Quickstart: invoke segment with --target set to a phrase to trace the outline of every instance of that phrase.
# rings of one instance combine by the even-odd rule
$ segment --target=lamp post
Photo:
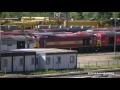
[[[1,41],[2,43],[1,37],[2,39],[1,34],[1,20],[0,23],[0,53],[1,51],[1,43],[2,45]]]
[[[0,23],[0,72],[1,70],[1,40],[2,42],[1,37],[1,20]]]
[[[115,24],[114,29],[114,55],[116,59],[116,30],[117,24],[116,26],[117,20],[120,20],[120,18],[111,18],[109,19],[114,20],[114,26]]]
[[[69,12],[66,12],[66,18],[65,16],[66,20],[66,26],[68,30],[69,28]]]

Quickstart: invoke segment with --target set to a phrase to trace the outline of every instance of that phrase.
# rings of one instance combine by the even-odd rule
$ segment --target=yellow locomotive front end
[[[97,46],[101,46],[101,41],[99,40],[97,40]]]
[[[33,36],[33,40],[34,42],[33,47],[35,48],[39,48],[40,44],[39,43],[39,38],[37,36]]]

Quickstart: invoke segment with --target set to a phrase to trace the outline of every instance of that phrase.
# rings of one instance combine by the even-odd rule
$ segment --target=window
[[[49,65],[50,63],[50,57],[47,57],[46,60],[46,65]]]
[[[60,64],[61,64],[61,57],[57,57],[57,62],[55,63]]]
[[[7,67],[8,64],[7,59],[3,59],[3,67]]]
[[[83,39],[83,45],[89,45],[90,43],[90,39]]]
[[[23,58],[20,58],[20,66],[23,66],[24,60]]]
[[[12,46],[12,44],[7,44],[7,46]]]
[[[70,56],[70,63],[74,63],[75,57],[74,56]]]
[[[33,56],[31,59],[31,65],[35,65],[35,58]]]

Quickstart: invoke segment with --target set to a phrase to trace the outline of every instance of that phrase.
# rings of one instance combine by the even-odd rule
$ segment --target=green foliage
[[[76,20],[80,19],[80,17],[79,13],[75,12],[70,12],[70,18],[74,18],[72,19]]]
[[[93,12],[83,12],[82,14],[84,19],[87,20],[91,18],[93,18]]]
[[[113,18],[120,18],[120,12],[70,12],[70,18],[73,18],[75,20],[83,20],[81,19],[87,20],[91,18],[94,18],[99,20],[103,20]],[[29,17],[34,16],[32,17],[37,16],[41,17],[39,16],[43,17],[41,16],[46,17],[53,17],[54,16],[54,12],[0,12],[0,17],[3,18],[19,17],[26,16],[31,16]]]
[[[43,17],[41,16],[47,17],[51,17],[52,16],[53,18],[53,13],[55,12],[0,12],[0,17],[5,18],[18,17],[27,16],[31,17],[31,16],[35,17],[33,16],[40,16]]]

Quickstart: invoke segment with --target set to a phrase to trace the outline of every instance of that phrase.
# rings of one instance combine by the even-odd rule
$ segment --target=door
[[[114,44],[114,37],[110,37],[109,40],[109,44]]]
[[[31,42],[27,41],[27,48],[30,48],[30,43]]]
[[[20,49],[25,48],[25,41],[17,41],[17,49]]]
[[[83,39],[83,45],[90,45],[90,39]]]

